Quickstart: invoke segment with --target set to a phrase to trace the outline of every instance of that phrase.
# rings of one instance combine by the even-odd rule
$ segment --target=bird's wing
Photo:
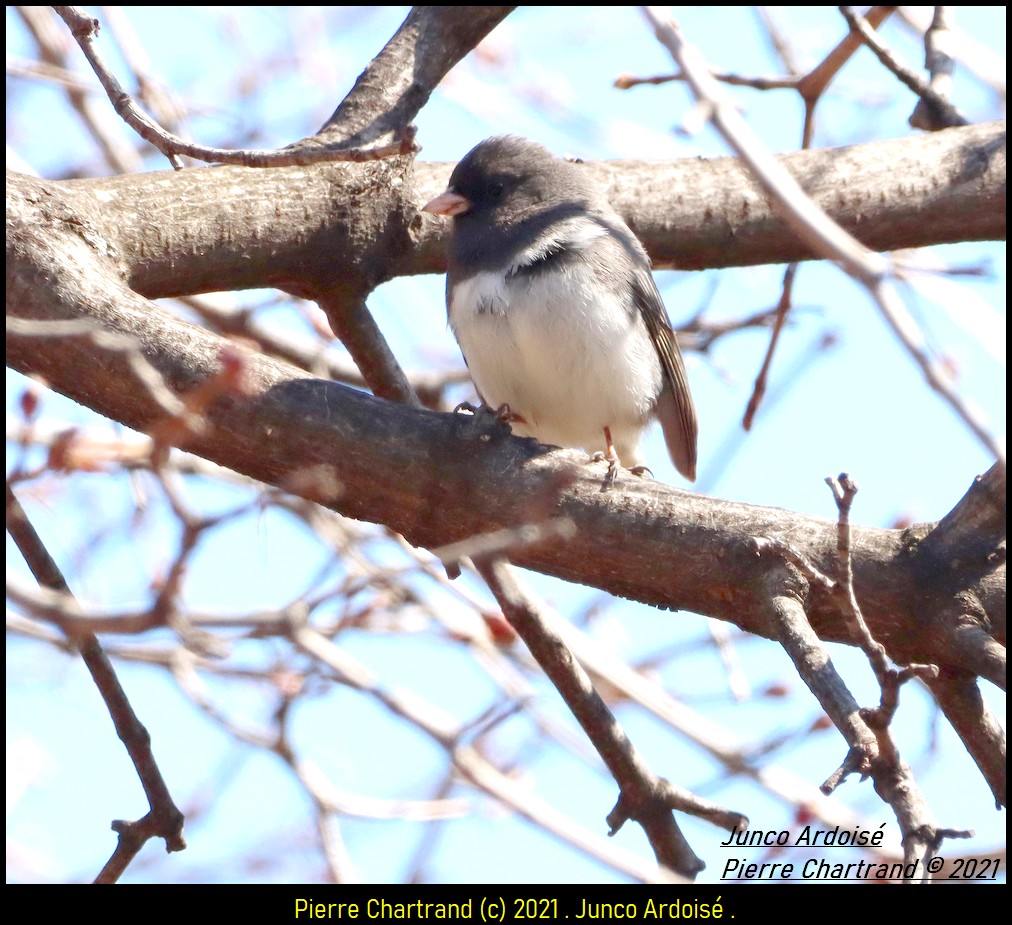
[[[660,358],[664,380],[664,386],[657,402],[657,411],[670,455],[677,469],[690,481],[694,481],[696,476],[698,423],[682,356],[654,279],[648,268],[637,266],[633,274],[634,299],[646,324],[650,336]]]

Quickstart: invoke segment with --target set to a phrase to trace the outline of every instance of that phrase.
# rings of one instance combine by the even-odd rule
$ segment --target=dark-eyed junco
[[[447,276],[448,318],[482,400],[492,408],[503,408],[514,433],[554,445],[606,451],[612,476],[619,460],[627,466],[640,466],[639,436],[652,417],[659,418],[673,463],[688,480],[695,480],[697,423],[683,361],[643,248],[582,165],[554,157],[543,147],[522,137],[494,137],[477,145],[454,168],[447,191],[426,204],[422,210],[453,217]]]

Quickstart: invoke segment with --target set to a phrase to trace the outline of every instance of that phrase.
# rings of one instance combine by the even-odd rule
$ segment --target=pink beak
[[[471,201],[458,193],[447,190],[424,205],[420,211],[428,212],[439,215],[454,216],[467,212],[471,206]]]

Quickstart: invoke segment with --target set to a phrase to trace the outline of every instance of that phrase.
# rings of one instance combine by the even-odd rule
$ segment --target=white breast
[[[626,466],[640,463],[638,447],[640,432],[650,418],[663,381],[660,362],[640,315],[582,268],[564,267],[559,271],[517,276],[486,272],[456,282],[449,307],[449,322],[461,346],[477,389],[486,403],[494,408],[507,403],[527,424],[512,424],[514,432],[554,445],[583,448],[591,452],[605,449],[604,428],[609,427],[620,458]]]

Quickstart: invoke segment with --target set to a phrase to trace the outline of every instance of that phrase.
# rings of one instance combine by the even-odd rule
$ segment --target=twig
[[[646,14],[659,40],[669,51],[686,74],[698,98],[708,106],[712,122],[751,170],[791,229],[821,257],[839,263],[846,272],[864,285],[889,325],[921,368],[928,382],[950,405],[986,448],[1001,462],[1005,459],[1004,445],[989,431],[978,408],[958,394],[949,376],[928,354],[922,335],[893,288],[887,282],[891,267],[888,260],[866,248],[832,220],[806,195],[797,182],[766,148],[738,112],[718,83],[714,81],[698,51],[685,42],[676,23],[665,20],[655,8],[645,7]]]
[[[620,788],[620,799],[608,817],[613,835],[627,819],[633,818],[644,828],[659,863],[686,877],[692,878],[705,867],[685,839],[670,811],[674,802],[690,813],[694,805],[701,815],[714,818],[713,804],[693,803],[694,795],[678,791],[654,774],[639,755],[581,666],[575,661],[562,640],[540,616],[538,606],[522,587],[512,566],[502,558],[476,561],[476,567],[492,591],[510,623],[526,644],[592,742]]]
[[[740,86],[760,90],[787,89],[796,87],[799,79],[792,75],[783,76],[749,77],[728,73],[715,72],[712,76],[718,81],[732,86]],[[688,79],[684,73],[661,75],[649,77],[637,77],[630,75],[620,75],[614,80],[613,85],[616,89],[624,90],[643,85],[661,85],[671,82],[683,82]]]
[[[133,143],[133,139],[125,137],[121,125],[104,101],[96,96],[94,90],[81,87],[68,86],[67,95],[70,106],[76,112],[107,163],[116,173],[127,173],[137,171],[141,164],[141,158]],[[50,8],[21,5],[18,11],[39,46],[40,54],[48,64],[62,68],[68,68],[69,50],[64,29],[58,25]]]
[[[56,11],[68,26],[103,86],[115,110],[131,128],[165,155],[176,170],[182,167],[181,157],[186,156],[205,161],[254,167],[268,167],[340,161],[360,162],[417,153],[419,149],[415,142],[416,129],[408,123],[395,141],[369,147],[353,147],[325,144],[312,140],[280,150],[222,149],[188,142],[164,129],[142,111],[130,94],[125,91],[100,54],[94,40],[99,28],[99,21],[75,7],[57,6]]]
[[[857,703],[836,671],[821,641],[809,624],[805,611],[809,588],[804,574],[816,571],[805,562],[801,573],[782,566],[772,569],[767,578],[768,611],[772,625],[801,675],[848,743],[848,752],[841,766],[823,783],[823,792],[831,793],[852,773],[872,778],[877,793],[895,812],[903,837],[905,863],[917,862],[922,871],[922,879],[930,879],[928,864],[944,838],[969,837],[969,832],[938,829],[921,795],[909,767],[902,759],[888,728],[898,704],[898,687],[915,676],[931,682],[939,677],[936,666],[912,665],[898,671],[889,667],[884,648],[873,638],[864,621],[854,592],[850,548],[849,513],[858,486],[847,475],[828,480],[838,507],[838,581],[830,583],[820,575],[818,586],[838,601],[840,611],[870,661],[881,688],[880,705],[875,709],[858,709]]]
[[[293,641],[304,651],[323,662],[342,682],[371,696],[395,715],[403,718],[447,750],[457,770],[473,783],[548,832],[633,877],[649,881],[658,880],[657,871],[649,872],[647,864],[614,845],[608,845],[579,829],[548,803],[540,800],[496,768],[475,748],[461,743],[453,719],[417,697],[406,697],[386,686],[367,668],[311,627],[297,624],[293,626]]]
[[[1007,66],[1005,57],[950,23],[949,28],[953,57],[957,58],[961,67],[976,78],[999,98],[1004,100],[1007,92]],[[931,7],[916,7],[903,5],[898,8],[899,19],[920,39],[930,32],[933,13],[927,18]]]
[[[777,53],[789,71],[786,75],[777,76],[751,77],[711,71],[712,78],[721,83],[764,91],[783,89],[795,89],[805,104],[805,116],[801,148],[808,149],[813,139],[815,106],[825,90],[843,66],[860,46],[860,38],[853,34],[847,36],[814,68],[806,74],[799,73],[787,46],[765,10],[760,9],[759,14]],[[613,82],[617,89],[627,89],[642,85],[658,85],[673,81],[690,81],[693,79],[683,69],[679,74],[640,78],[622,74]],[[869,10],[865,17],[872,29],[882,23],[896,7],[876,6]]]
[[[898,688],[913,677],[919,677],[923,680],[932,680],[938,676],[938,668],[933,665],[909,665],[899,672],[891,668],[885,649],[871,634],[860,608],[853,586],[853,571],[850,547],[850,509],[859,487],[845,472],[838,477],[826,479],[838,507],[838,519],[837,523],[839,580],[834,589],[841,604],[840,611],[849,625],[852,634],[868,658],[881,690],[880,706],[874,710],[862,710],[863,717],[880,738],[880,749],[885,752],[895,752],[890,736],[887,741],[882,738],[891,722],[898,704]]]
[[[742,425],[744,430],[750,430],[756,413],[765,393],[770,368],[779,338],[792,304],[793,286],[799,264],[791,262],[786,269],[769,344],[760,370],[755,381],[752,394],[748,402]]]
[[[148,801],[149,811],[143,818],[132,822],[117,819],[111,826],[119,835],[117,847],[96,879],[97,884],[115,882],[151,836],[164,838],[167,851],[180,851],[186,847],[183,831],[184,816],[174,803],[152,752],[150,736],[136,715],[114,669],[93,633],[66,633],[75,643],[107,707],[117,732],[134,765]],[[8,485],[6,496],[6,527],[40,584],[52,590],[70,593],[66,581]]]
[[[810,147],[814,134],[814,122],[815,108],[823,93],[845,64],[861,46],[861,38],[852,31],[846,35],[818,66],[808,73],[799,81],[798,90],[805,104],[805,112],[802,147],[806,148]],[[871,8],[866,15],[866,20],[872,28],[876,28],[895,10],[895,6],[884,6],[880,5]]]
[[[1006,748],[1005,733],[1001,724],[984,703],[975,677],[970,673],[960,674],[944,671],[936,678],[925,681],[988,784],[994,797],[996,808],[1007,806]]]
[[[953,13],[953,7],[938,5],[933,8],[932,22],[924,36],[925,54],[925,65],[929,72],[929,87],[941,98],[947,100],[951,94],[955,61],[954,51],[955,39],[952,30],[951,20]],[[937,109],[920,97],[909,120],[911,126],[933,131],[945,126],[939,123]]]
[[[347,293],[321,296],[319,302],[337,336],[349,352],[373,393],[379,397],[416,407],[421,407],[420,401],[363,298],[349,298]]]
[[[236,309],[206,295],[186,297],[180,300],[200,315],[213,330],[234,337],[243,337],[256,343],[264,353],[281,358],[316,375],[353,385],[360,388],[370,386],[358,366],[328,349],[326,344],[307,336],[301,336],[289,330],[278,330],[256,322],[250,310]],[[445,410],[444,395],[450,387],[471,382],[466,369],[461,364],[461,368],[444,371],[410,371],[405,374],[410,387],[418,397],[423,406],[435,410]],[[333,332],[328,330],[326,336],[330,337]]]
[[[924,102],[932,111],[934,129],[967,125],[968,121],[953,105],[932,86],[926,83],[909,68],[897,59],[895,55],[885,44],[864,18],[850,7],[840,6],[841,13],[854,31],[876,56],[880,62]]]

